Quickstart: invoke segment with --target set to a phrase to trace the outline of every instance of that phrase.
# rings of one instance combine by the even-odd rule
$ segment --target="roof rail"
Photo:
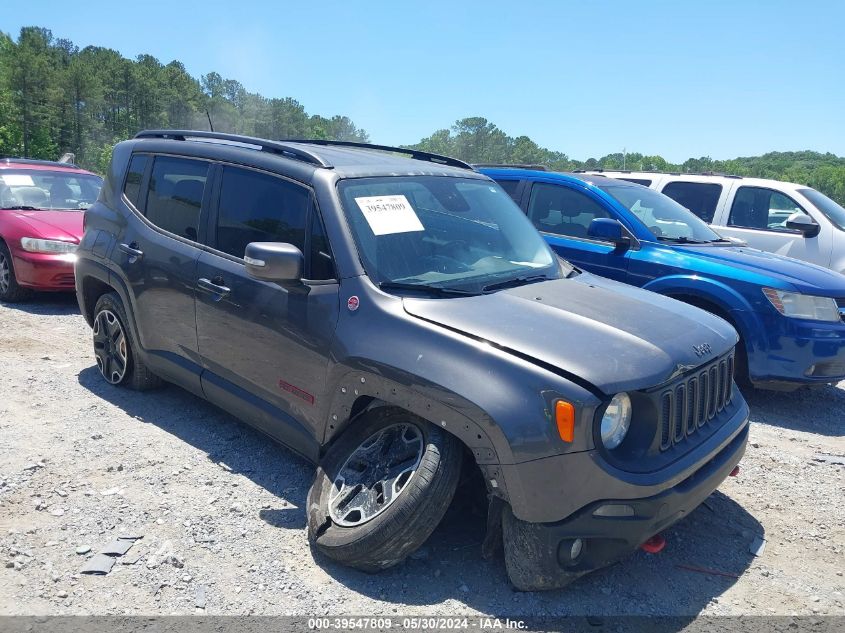
[[[605,172],[622,173],[629,174],[633,173],[654,174],[662,174],[678,176],[690,175],[715,176],[737,179],[741,179],[745,176],[731,174],[722,172],[710,171],[688,172],[657,170],[628,170],[616,169],[594,168],[592,169],[582,169],[574,170],[570,173]]]
[[[726,173],[722,172],[708,171],[704,171],[702,172],[698,172],[697,175],[712,176],[718,176],[735,179],[742,179],[743,176]]]
[[[71,162],[65,162],[45,160],[24,158],[8,157],[0,157],[0,163],[7,164],[15,163],[37,165],[54,166],[63,167],[78,168],[78,166]]]
[[[287,145],[282,142],[272,141],[241,135],[205,131],[183,130],[144,130],[135,135],[135,139],[154,138],[184,141],[190,139],[204,139],[225,141],[253,146],[263,151],[283,156],[325,168],[330,168],[334,166],[318,155],[309,151]]]
[[[372,144],[359,142],[327,140],[321,139],[285,139],[280,142],[287,143],[294,143],[311,144],[323,146],[331,146],[350,147],[405,154],[416,160],[420,160],[464,169],[473,170],[471,165],[461,160],[446,156],[414,149]]]
[[[539,171],[548,171],[546,166],[539,164],[506,164],[484,163],[474,163],[471,165],[475,168],[496,168],[519,169]]]
[[[594,168],[590,169],[581,169],[571,170],[570,173],[581,173],[596,172],[601,173],[607,171],[618,173],[628,173],[626,174],[635,173],[631,170],[615,169]],[[662,172],[649,172],[652,173],[664,173]]]

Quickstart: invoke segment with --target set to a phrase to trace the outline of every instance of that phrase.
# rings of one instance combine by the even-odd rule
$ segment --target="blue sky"
[[[192,2],[146,0],[141,2],[24,0],[0,15],[0,29],[16,37],[21,25],[43,26],[83,47],[90,44],[113,48],[130,58],[149,52],[164,63],[178,58],[195,77],[214,70],[268,97],[294,97],[312,114],[346,114],[376,142],[390,144],[411,143],[466,116],[484,116],[512,136],[526,134],[540,144],[581,159],[627,149],[678,161],[707,154],[715,158],[755,155],[766,151],[811,149],[845,155],[845,2],[745,1],[602,2],[400,1],[286,2],[282,1]]]

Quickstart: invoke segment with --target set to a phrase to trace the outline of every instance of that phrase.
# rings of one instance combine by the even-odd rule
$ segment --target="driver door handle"
[[[136,242],[129,243],[131,244],[120,243],[118,247],[120,250],[130,256],[130,263],[142,258],[144,253],[136,247],[138,246]]]
[[[204,278],[199,278],[197,283],[199,288],[216,295],[216,300],[221,299],[231,293],[231,288],[224,285],[224,280],[219,276],[211,280]]]

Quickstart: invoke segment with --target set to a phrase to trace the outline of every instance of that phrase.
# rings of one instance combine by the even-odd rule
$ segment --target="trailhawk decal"
[[[404,195],[390,195],[388,196],[358,197],[354,199],[361,210],[375,236],[409,232],[416,232],[425,230],[414,210]]]
[[[280,379],[278,384],[281,389],[304,400],[310,404],[313,405],[315,401],[315,397],[311,394],[298,387]]]

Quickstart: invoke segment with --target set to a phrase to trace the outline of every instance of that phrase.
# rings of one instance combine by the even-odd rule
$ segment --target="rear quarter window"
[[[148,156],[145,154],[135,154],[130,161],[124,185],[124,193],[127,199],[137,208],[139,207],[138,199],[146,166],[148,162]]]
[[[715,183],[705,183],[676,181],[668,183],[661,192],[674,200],[708,223],[713,221],[717,205],[722,192],[722,185]]]
[[[496,180],[497,183],[518,205],[520,201],[519,198],[520,184],[520,180]]]

